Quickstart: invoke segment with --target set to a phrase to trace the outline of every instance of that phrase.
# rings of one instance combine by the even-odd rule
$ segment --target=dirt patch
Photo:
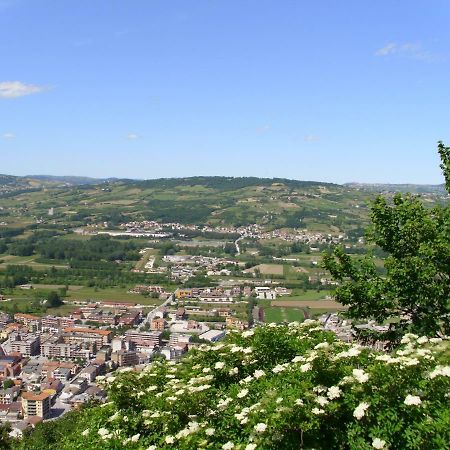
[[[285,307],[302,308],[311,307],[309,308],[332,309],[346,309],[348,308],[333,300],[310,300],[300,301],[293,300],[289,301],[272,301],[271,306]]]
[[[283,265],[273,264],[261,264],[259,265],[245,271],[248,273],[253,273],[256,269],[260,269],[261,274],[268,275],[283,275],[284,271]]]

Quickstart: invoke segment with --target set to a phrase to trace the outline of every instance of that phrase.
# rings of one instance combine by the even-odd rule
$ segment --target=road
[[[246,235],[244,235],[240,236],[235,242],[235,245],[237,253],[237,255],[240,255],[240,248],[238,242],[246,237],[244,236]]]
[[[143,322],[138,326],[138,330],[141,330],[145,325],[147,323],[151,324],[151,322],[154,318],[158,312],[160,312],[167,306],[175,299],[175,295],[173,292],[164,303],[158,306],[149,312]]]

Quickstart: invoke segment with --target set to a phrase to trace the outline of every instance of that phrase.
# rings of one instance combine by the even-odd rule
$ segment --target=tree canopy
[[[371,255],[356,259],[345,253],[343,248],[339,247],[324,255],[324,266],[340,284],[335,293],[337,300],[348,307],[348,316],[355,319],[374,319],[381,323],[389,322],[389,330],[382,337],[394,342],[399,340],[408,330],[430,336],[450,333],[450,207],[438,205],[428,209],[421,200],[419,196],[396,194],[391,201],[381,196],[377,197],[371,206],[371,218],[372,224],[367,233],[368,241],[380,247],[388,255],[383,261],[384,270],[379,271]],[[450,148],[439,142],[438,148],[447,191],[450,193]]]

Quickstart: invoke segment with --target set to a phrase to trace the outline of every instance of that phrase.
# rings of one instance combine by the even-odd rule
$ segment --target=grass
[[[272,322],[279,323],[284,321],[282,312],[281,308],[271,307],[267,308],[264,308],[264,318],[265,322],[270,323]]]
[[[75,292],[70,292],[66,299],[69,301],[84,300],[107,301],[113,301],[135,303],[146,305],[163,304],[162,300],[147,297],[137,294],[131,294],[127,292],[129,288],[113,288],[99,289],[87,287],[83,287]]]
[[[273,307],[264,308],[264,318],[267,323],[273,322],[278,323],[284,322],[303,321],[304,319],[304,313],[302,309],[296,308],[285,308]]]
[[[287,296],[277,297],[277,300],[285,300],[302,301],[323,300],[332,293],[329,291],[320,291],[318,292],[314,290],[307,290],[306,292],[301,289],[294,289],[291,296]]]

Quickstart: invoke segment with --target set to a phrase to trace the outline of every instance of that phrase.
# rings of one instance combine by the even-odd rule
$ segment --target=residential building
[[[119,367],[126,366],[133,366],[138,364],[139,363],[139,359],[136,351],[119,350],[119,351],[114,352],[111,354],[111,358],[112,362],[116,363]]]
[[[15,321],[24,325],[29,330],[27,331],[33,332],[40,331],[41,329],[41,321],[39,317],[28,314],[18,313],[17,312],[14,316]]]
[[[45,393],[35,394],[31,392],[24,392],[22,395],[22,407],[25,420],[26,419],[31,416],[41,417],[42,419],[46,419],[50,417],[50,406],[51,408],[50,397],[51,397],[49,393]]]
[[[63,329],[63,339],[65,343],[73,343],[77,344],[86,343],[95,343],[97,348],[99,348],[110,343],[112,334],[110,331],[97,329],[68,327]]]
[[[9,335],[9,344],[12,352],[16,352],[21,354],[23,356],[34,356],[40,354],[40,336],[34,334],[28,333],[14,332]]]
[[[151,330],[158,331],[164,331],[166,324],[166,323],[165,319],[161,318],[157,318],[151,321]]]
[[[136,330],[127,330],[125,333],[125,337],[127,341],[133,342],[137,342],[144,341],[155,346],[161,346],[161,338],[162,332],[157,331],[149,332],[140,332]]]

